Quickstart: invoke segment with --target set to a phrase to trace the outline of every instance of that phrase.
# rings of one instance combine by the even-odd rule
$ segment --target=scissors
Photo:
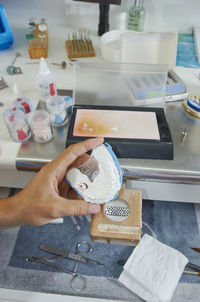
[[[72,275],[71,285],[74,290],[78,292],[80,292],[84,290],[87,286],[87,282],[86,278],[82,275],[77,273],[78,263],[78,262],[89,263],[101,266],[105,265],[99,262],[82,256],[81,254],[87,254],[91,252],[92,250],[91,246],[88,242],[84,241],[81,242],[76,245],[76,253],[74,254],[69,252],[65,250],[59,249],[52,246],[48,245],[41,244],[40,247],[41,250],[46,251],[53,254],[58,256],[42,258],[34,256],[25,258],[25,261],[35,262],[45,264],[53,267],[64,272]],[[61,266],[49,261],[51,259],[56,259],[58,258],[66,258],[71,259],[76,261],[75,263],[74,270],[72,271],[68,270]]]

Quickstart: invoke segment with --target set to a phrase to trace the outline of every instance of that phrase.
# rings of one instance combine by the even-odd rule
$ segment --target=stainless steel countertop
[[[191,116],[186,113],[182,105],[182,101],[167,103],[166,110],[166,117],[170,127],[174,144],[174,160],[167,160],[131,159],[126,158],[122,159],[119,159],[121,166],[125,173],[125,178],[144,180],[160,181],[176,183],[185,183],[200,184],[200,119]],[[22,145],[16,159],[16,166],[18,170],[29,171],[34,171],[39,170],[42,166],[56,157],[61,152],[65,149],[68,126],[53,127],[54,137],[50,142],[43,144],[37,143],[32,140]],[[189,127],[188,134],[184,142],[180,144],[181,138],[181,133],[187,125]]]

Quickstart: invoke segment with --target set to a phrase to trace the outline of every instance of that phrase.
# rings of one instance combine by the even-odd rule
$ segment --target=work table
[[[28,31],[27,21],[29,17],[46,17],[49,28],[49,49],[47,61],[48,65],[56,77],[57,89],[73,90],[73,67],[69,63],[65,70],[51,64],[53,62],[59,63],[64,60],[68,63],[64,41],[67,37],[68,31],[72,32],[82,26],[87,26],[91,23],[88,17],[70,15],[70,5],[77,3],[70,0],[52,2],[47,0],[40,2],[36,0],[28,3],[24,1],[1,1],[6,8],[12,26],[15,42],[12,48],[0,52],[0,73],[7,82],[8,87],[0,91],[0,101],[3,105],[0,110],[0,187],[8,187],[23,188],[34,176],[40,168],[58,155],[65,147],[67,131],[67,125],[62,128],[53,128],[53,132],[58,134],[49,143],[41,144],[33,142],[32,138],[25,144],[16,143],[11,140],[1,114],[8,108],[12,106],[13,100],[18,96],[13,93],[13,86],[15,82],[22,91],[21,95],[31,97],[35,109],[41,105],[36,87],[36,74],[39,68],[38,64],[27,64],[25,63],[39,60],[29,60],[25,35]],[[150,227],[157,222],[157,229],[161,230],[161,224],[155,220],[161,216],[164,238],[178,238],[176,242],[183,242],[185,247],[185,237],[191,245],[198,244],[199,234],[197,230],[199,226],[199,204],[184,204],[180,201],[200,203],[200,160],[199,135],[200,119],[190,118],[185,112],[181,101],[167,104],[166,116],[171,129],[174,145],[174,160],[162,160],[120,159],[120,165],[125,170],[126,183],[129,188],[141,189],[144,201],[143,207],[149,215],[144,215],[143,233],[150,232],[154,236],[160,236]],[[0,248],[1,252],[0,263],[1,270],[0,279],[0,298],[7,300],[47,301],[74,301],[100,301],[99,297],[106,295],[107,299],[101,299],[102,302],[111,298],[137,302],[141,300],[125,288],[115,282],[89,276],[88,290],[79,296],[75,296],[70,287],[71,276],[59,272],[41,271],[9,266],[9,262],[12,256],[20,230],[19,228],[1,232]],[[194,24],[199,24],[198,9],[199,5],[197,0],[191,4],[184,0],[180,15],[180,5],[167,1],[163,3],[154,0],[146,2],[148,14],[146,29],[153,31],[157,29],[164,31],[179,30],[187,28]],[[200,95],[199,68],[192,68],[176,67],[175,71],[186,84],[191,95]],[[198,276],[194,284],[180,283],[173,298],[173,302],[184,301],[198,301],[199,295]],[[96,54],[96,58],[82,59],[89,62],[102,60],[100,48],[100,39],[96,33],[98,20],[95,16],[91,16],[95,21],[91,31],[91,35]],[[13,76],[6,74],[6,67],[12,62],[17,51],[21,52],[21,57],[17,58],[15,65],[21,67],[23,74]],[[53,230],[56,237],[61,236],[58,245],[66,241],[66,232],[61,233],[59,228],[63,224],[57,225],[51,224],[47,237],[51,242]],[[22,237],[24,244],[31,247],[37,247],[30,239],[37,238],[41,239],[42,232],[37,228],[39,235],[34,236],[31,228],[30,236]],[[184,142],[180,143],[181,133],[188,125],[188,134]],[[181,217],[183,208],[189,209],[186,216]],[[23,256],[37,255],[31,251],[30,255],[25,253],[22,246]],[[191,215],[191,209],[196,208],[197,212]],[[189,237],[184,232],[184,227],[188,229]],[[176,228],[172,221],[172,216],[177,223]],[[177,201],[181,203],[169,203],[164,201]],[[116,24],[120,27],[120,21],[118,17]],[[28,290],[21,294],[19,289]],[[65,26],[53,26],[57,23]],[[158,200],[162,202],[153,201],[154,207],[151,200]],[[2,194],[4,188],[0,188]],[[12,293],[9,289],[14,289]],[[54,294],[59,292],[59,296]],[[171,232],[172,237],[168,236]]]
[[[199,120],[188,115],[185,111],[182,105],[182,101],[177,102],[167,103],[166,116],[169,124],[173,139],[174,147],[174,160],[156,160],[128,158],[119,158],[120,164],[125,173],[124,178],[143,180],[156,180],[189,184],[198,184],[200,181],[200,172],[199,168],[200,164],[200,157],[198,151],[198,143],[195,135],[200,132],[200,122]],[[22,145],[16,157],[16,169],[23,171],[33,171],[38,170],[45,164],[56,157],[61,152],[65,149],[67,135],[68,125],[61,127],[53,127],[54,139],[47,143],[43,144],[37,143],[30,139],[30,141]],[[188,133],[186,139],[182,142],[182,133],[187,125],[188,129]],[[43,102],[40,102],[39,106],[40,108],[44,107]]]
[[[185,111],[182,105],[182,101],[167,103],[166,110],[166,116],[171,130],[174,146],[174,160],[120,159],[121,168],[125,171],[125,177],[132,180],[127,182],[129,186],[143,189],[143,196],[147,199],[200,202],[200,189],[197,185],[200,181],[200,156],[198,134],[200,130],[200,120],[189,116]],[[1,149],[0,164],[2,172],[0,178],[0,185],[7,187],[24,187],[36,173],[28,171],[37,171],[42,166],[54,158],[64,149],[66,144],[67,126],[60,128],[54,128],[55,137],[49,143],[41,144],[33,142],[32,138],[25,144],[16,143],[11,140],[1,117],[1,122],[0,145]],[[16,45],[15,49],[11,49],[2,52],[3,63],[1,67],[2,74],[7,82],[9,87],[1,91],[1,101],[3,105],[0,109],[1,116],[3,111],[12,106],[12,102],[16,97],[13,92],[13,84],[17,83],[22,90],[22,96],[29,96],[33,101],[34,108],[38,107],[39,97],[36,88],[35,78],[39,67],[38,64],[26,64],[32,61],[28,58],[27,45],[25,38],[20,44]],[[64,36],[64,27],[59,27],[56,31],[51,34],[49,49],[49,54],[47,61],[50,69],[54,72],[56,79],[57,89],[73,90],[73,67],[68,61],[62,37]],[[176,67],[175,70],[181,79],[186,83],[191,94],[199,94],[200,91],[198,74],[200,70],[180,67]],[[23,74],[10,76],[6,74],[6,67],[14,57],[16,51],[20,51],[22,55],[16,60],[16,65],[21,67]],[[86,58],[80,59],[89,62],[103,61],[100,49],[100,38],[93,32],[93,43],[96,53],[96,58]],[[63,70],[59,66],[55,66],[50,63],[55,62],[60,62],[64,60],[68,63],[67,68]],[[188,125],[188,134],[184,142],[180,144],[181,134]]]

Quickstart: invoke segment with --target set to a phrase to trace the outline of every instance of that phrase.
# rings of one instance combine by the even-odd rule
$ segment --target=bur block
[[[68,57],[71,60],[75,59],[73,58],[91,57],[95,57],[95,51],[91,40],[81,41],[70,40],[66,40],[65,43],[66,48]]]
[[[28,42],[28,51],[30,59],[40,59],[41,57],[46,58],[47,58],[48,52],[48,28],[47,30],[43,32],[39,31],[38,26],[40,24],[36,24],[36,29],[32,31],[32,33],[34,36],[34,38]]]

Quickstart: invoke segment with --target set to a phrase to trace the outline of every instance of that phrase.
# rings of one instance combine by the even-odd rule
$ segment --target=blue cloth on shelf
[[[76,219],[81,230],[78,230],[76,225],[72,221],[72,217],[65,217],[63,224],[50,224],[38,227],[26,226],[21,227],[19,231],[15,246],[8,266],[29,269],[60,272],[49,266],[32,262],[25,262],[21,257],[39,256],[44,257],[52,255],[39,249],[40,244],[47,244],[73,252],[75,252],[77,243],[85,240],[91,243],[93,251],[85,256],[92,259],[97,260],[107,265],[107,267],[103,268],[90,264],[79,263],[77,273],[93,276],[118,277],[123,269],[117,262],[122,259],[127,259],[135,247],[122,245],[91,242],[89,237],[90,227],[90,223],[84,215],[81,220],[77,215]],[[199,246],[199,231],[196,217],[194,204],[174,202],[156,201],[143,200],[143,223],[142,232],[155,237],[162,242],[182,252],[192,263],[199,264],[200,255],[189,248],[195,246]],[[76,262],[68,259],[57,259],[52,261],[72,271]],[[197,283],[197,277],[189,275],[183,275],[180,282]]]
[[[200,66],[198,63],[195,46],[194,38],[192,34],[179,34],[178,37],[179,37],[178,40],[177,55],[176,64],[178,66],[190,67],[194,67],[199,68]]]

